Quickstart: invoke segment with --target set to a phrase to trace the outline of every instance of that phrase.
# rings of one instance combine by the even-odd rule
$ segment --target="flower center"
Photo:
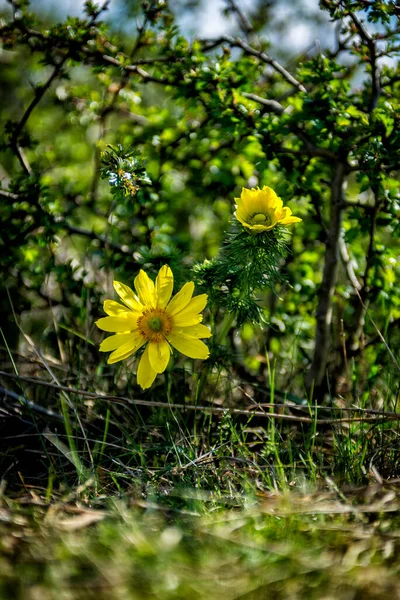
[[[152,317],[152,318],[148,320],[147,324],[150,329],[155,332],[159,332],[161,330],[162,326],[161,319],[158,317]]]
[[[263,213],[257,213],[252,216],[251,219],[252,224],[268,225],[271,221],[269,216]]]
[[[159,342],[167,335],[171,332],[173,323],[172,317],[165,312],[163,309],[155,309],[145,310],[139,318],[137,322],[137,325],[140,332],[148,341]]]

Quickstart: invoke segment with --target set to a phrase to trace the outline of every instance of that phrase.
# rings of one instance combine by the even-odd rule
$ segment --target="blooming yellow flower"
[[[197,359],[206,359],[209,355],[209,348],[199,339],[211,337],[209,329],[201,324],[202,318],[201,312],[207,304],[207,294],[202,294],[193,298],[194,282],[187,282],[171,300],[174,278],[170,268],[165,264],[160,270],[154,283],[142,269],[134,281],[136,293],[129,287],[117,281],[113,282],[114,288],[124,305],[112,300],[105,300],[104,310],[108,316],[97,321],[96,325],[104,331],[116,333],[104,340],[100,346],[100,351],[113,351],[106,362],[110,364],[126,359],[145,344],[147,344],[138,366],[137,375],[138,384],[144,389],[151,387],[157,374],[165,371],[171,355],[171,345],[186,356]]]
[[[303,220],[292,215],[292,210],[288,207],[283,207],[283,203],[271,187],[265,186],[262,189],[258,188],[247,189],[243,187],[240,198],[235,198],[236,204],[236,209],[235,216],[245,227],[255,233],[259,233],[270,230],[277,225],[289,225]]]

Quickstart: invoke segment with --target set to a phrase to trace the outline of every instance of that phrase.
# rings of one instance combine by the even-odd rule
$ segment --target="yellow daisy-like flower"
[[[265,186],[262,189],[258,188],[247,189],[243,187],[240,198],[235,198],[236,204],[236,209],[235,216],[245,227],[255,233],[259,233],[270,230],[277,225],[288,225],[302,221],[302,219],[294,216],[289,207],[283,207],[283,203],[271,187]]]
[[[186,356],[196,359],[206,359],[209,355],[209,348],[199,339],[211,337],[209,329],[201,324],[202,318],[201,312],[207,304],[207,295],[203,294],[192,298],[194,290],[194,282],[187,282],[171,300],[174,280],[172,270],[165,264],[160,270],[154,283],[142,269],[134,281],[136,293],[129,287],[117,281],[113,282],[114,288],[124,305],[112,300],[105,300],[104,310],[108,316],[97,321],[96,324],[101,330],[116,333],[104,340],[100,346],[100,351],[113,351],[107,360],[110,365],[129,357],[145,344],[147,344],[138,366],[137,375],[138,384],[144,389],[149,388],[154,381],[157,374],[165,371],[171,355],[171,345]]]

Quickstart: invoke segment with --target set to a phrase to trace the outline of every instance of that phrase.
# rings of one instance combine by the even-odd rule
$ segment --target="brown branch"
[[[349,15],[356,27],[361,39],[365,42],[369,49],[371,70],[372,88],[371,97],[369,103],[369,113],[377,106],[381,91],[379,69],[377,59],[377,52],[376,43],[373,37],[354,13],[349,10]]]
[[[337,407],[338,411],[346,410],[352,412],[369,412],[377,416],[346,417],[321,419],[294,415],[287,415],[280,413],[272,413],[266,410],[238,409],[223,407],[207,406],[184,404],[180,404],[156,401],[151,401],[140,399],[133,399],[121,396],[109,395],[105,395],[69,387],[35,378],[31,378],[1,371],[0,376],[55,389],[59,391],[100,400],[118,402],[126,406],[137,406],[160,407],[169,409],[201,411],[223,414],[227,412],[237,415],[253,416],[286,420],[294,422],[298,422],[322,424],[335,424],[357,422],[379,422],[383,419],[394,420],[400,420],[400,413],[394,412],[377,411],[366,409],[358,409]],[[274,404],[268,405],[256,405],[255,409],[266,407],[272,407],[299,408],[286,404],[282,405]]]
[[[64,56],[62,60],[56,65],[52,73],[45,83],[39,87],[36,87],[35,91],[35,95],[31,102],[26,109],[22,117],[13,133],[12,140],[12,144],[17,143],[21,133],[29,118],[33,111],[39,103],[42,98],[46,92],[50,87],[53,81],[57,78],[61,71],[64,64],[67,59],[67,56]]]
[[[240,38],[235,38],[228,35],[224,35],[219,38],[214,40],[203,40],[205,45],[202,51],[208,51],[223,43],[227,43],[232,47],[237,47],[242,49],[247,54],[257,57],[263,62],[269,65],[276,71],[280,73],[286,81],[302,92],[306,92],[306,89],[301,82],[300,82],[279,63],[274,59],[262,51],[257,50]]]
[[[125,65],[115,58],[111,56],[105,54],[99,53],[95,55],[91,53],[85,49],[81,49],[89,56],[96,56],[101,58],[106,64],[110,64],[122,69],[131,74],[136,74],[140,75],[145,82],[151,82],[160,84],[165,85],[173,85],[177,83],[171,80],[158,78],[151,75],[144,70],[139,66],[135,64],[131,64]]]

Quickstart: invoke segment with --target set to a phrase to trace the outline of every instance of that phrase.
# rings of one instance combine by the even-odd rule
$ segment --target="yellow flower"
[[[245,227],[255,233],[259,233],[270,230],[277,225],[289,225],[303,220],[292,215],[292,210],[288,207],[283,207],[283,203],[271,187],[265,186],[262,189],[258,188],[247,189],[243,187],[240,198],[235,198],[236,203],[236,209],[235,216]]]
[[[114,281],[114,288],[124,305],[109,299],[104,302],[104,310],[108,316],[97,321],[96,325],[101,329],[116,334],[105,339],[100,346],[100,351],[113,351],[106,362],[110,364],[126,359],[145,344],[147,344],[138,366],[137,375],[138,384],[144,389],[149,388],[154,381],[157,374],[165,371],[171,355],[171,345],[186,356],[197,359],[206,359],[209,355],[209,348],[199,339],[211,337],[211,333],[207,327],[201,324],[202,318],[200,312],[206,307],[207,295],[203,294],[192,298],[194,290],[194,282],[187,282],[171,300],[174,278],[170,268],[164,264],[159,271],[155,284],[142,269],[135,279],[134,284],[137,294],[132,289],[120,282]]]

